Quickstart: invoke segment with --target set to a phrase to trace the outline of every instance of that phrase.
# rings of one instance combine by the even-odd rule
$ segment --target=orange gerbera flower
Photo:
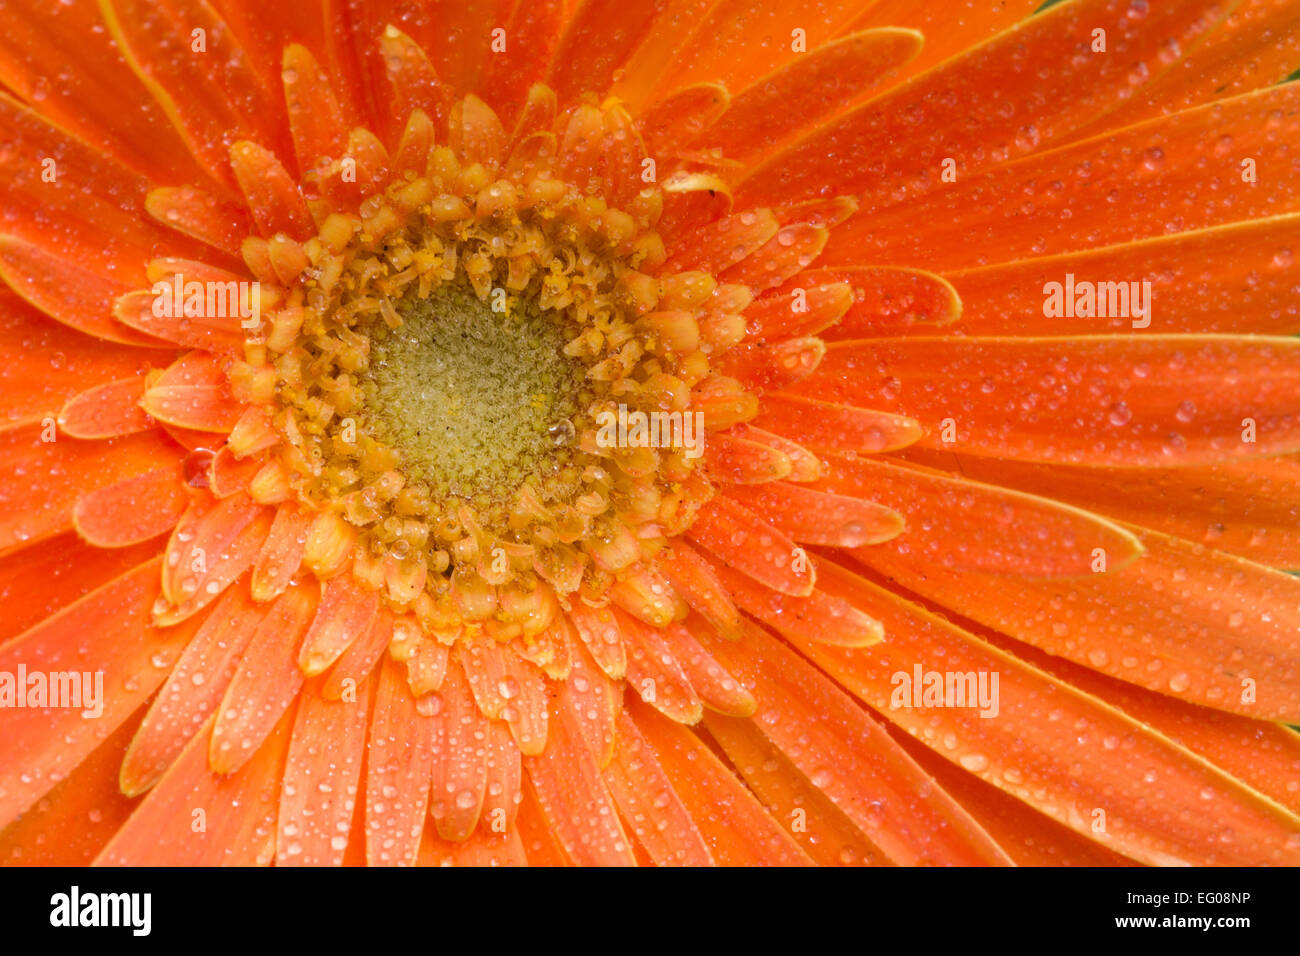
[[[1034,14],[1038,0],[953,5],[852,0],[515,0],[270,4],[238,0],[106,0],[62,6],[11,0],[3,9],[0,465],[0,859],[7,863],[234,864],[1058,864],[1300,863],[1300,674],[1300,582],[1276,568],[1300,568],[1300,278],[1300,84],[1276,85],[1300,60],[1298,0],[1074,0]]]

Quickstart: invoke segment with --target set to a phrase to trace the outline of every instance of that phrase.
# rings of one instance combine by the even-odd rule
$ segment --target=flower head
[[[1300,700],[1300,584],[1282,572],[1299,558],[1300,357],[1295,289],[1298,87],[1276,84],[1294,66],[1297,4],[1075,0],[1038,13],[1022,1],[947,13],[933,4],[706,2],[371,3],[269,11],[244,0],[101,0],[100,10],[13,8],[14,42],[0,49],[6,176],[0,270],[9,351],[0,442],[0,591],[14,611],[1,626],[0,857],[13,862],[703,864],[1297,863],[1300,855]]]

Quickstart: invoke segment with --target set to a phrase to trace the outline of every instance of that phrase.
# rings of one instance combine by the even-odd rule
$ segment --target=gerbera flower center
[[[435,495],[473,500],[480,510],[508,506],[526,480],[553,485],[564,465],[572,463],[584,370],[579,362],[563,353],[568,337],[558,315],[539,308],[531,299],[510,310],[504,293],[498,297],[499,309],[481,301],[467,288],[448,285],[423,298],[409,294],[394,307],[403,322],[396,330],[381,326],[372,333],[369,372],[362,385],[362,417],[372,434],[398,451],[407,480],[422,482]]]
[[[465,623],[483,623],[504,637],[546,626],[556,598],[602,602],[617,584],[655,604],[654,581],[643,574],[667,539],[684,528],[712,488],[695,467],[701,448],[612,441],[601,423],[630,413],[688,415],[694,389],[710,377],[710,355],[734,344],[733,292],[702,272],[654,278],[643,271],[663,264],[663,245],[653,229],[663,201],[656,187],[621,191],[620,209],[606,199],[600,182],[568,183],[551,157],[483,164],[448,147],[435,147],[414,167],[390,176],[380,192],[347,191],[343,160],[328,162],[309,173],[319,234],[300,245],[278,236],[265,243],[265,258],[283,285],[270,291],[270,323],[246,343],[247,364],[231,376],[242,396],[263,404],[281,440],[275,452],[293,493],[334,528],[323,536],[340,541],[312,570],[334,574],[333,553],[400,607],[413,607],[430,629],[452,634]],[[263,248],[254,244],[245,254],[256,265]],[[656,605],[645,613],[657,619],[669,611]]]

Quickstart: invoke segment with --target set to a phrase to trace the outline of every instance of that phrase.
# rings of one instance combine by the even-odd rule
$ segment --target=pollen
[[[448,285],[423,298],[409,294],[395,306],[403,323],[393,330],[381,325],[372,335],[369,375],[363,386],[362,416],[369,432],[398,452],[406,479],[423,483],[436,497],[471,499],[481,508],[508,506],[517,490],[530,476],[548,482],[573,461],[574,420],[586,395],[581,364],[563,353],[566,340],[562,325],[532,302],[511,312],[495,311],[466,288]]]

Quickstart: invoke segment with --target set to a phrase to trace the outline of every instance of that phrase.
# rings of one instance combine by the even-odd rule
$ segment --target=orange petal
[[[702,131],[710,130],[717,119],[730,107],[730,95],[726,87],[713,83],[706,83],[686,87],[659,101],[638,118],[638,125],[649,155],[667,159],[693,142]],[[707,140],[710,147],[718,144],[711,131]]]
[[[314,169],[323,157],[338,157],[346,151],[346,130],[341,108],[329,77],[306,47],[295,43],[285,47],[282,60],[283,91],[294,148],[300,171]]]
[[[65,533],[28,546],[0,558],[0,597],[5,613],[0,621],[0,645],[125,572],[157,555],[157,546],[150,543],[108,551],[89,545],[72,533]]]
[[[604,767],[611,758],[615,741],[615,723],[622,704],[623,683],[616,683],[597,667],[591,656],[573,637],[569,636],[571,667],[569,678],[559,683],[558,702],[575,720],[586,749],[595,755],[598,766]]]
[[[806,270],[776,289],[768,290],[745,310],[747,332],[757,341],[783,338],[788,335],[814,335],[836,324],[847,313],[854,303],[854,289],[846,282],[831,282],[824,284],[815,284],[814,270]]]
[[[816,788],[788,758],[761,731],[752,720],[706,714],[705,726],[749,787],[777,820],[788,821],[787,832],[816,863],[825,866],[886,866],[890,862],[861,830],[850,821],[823,792]]]
[[[717,274],[760,250],[777,235],[780,227],[775,217],[769,210],[761,209],[727,216],[673,240],[673,253],[665,265],[664,272],[701,271]]]
[[[1082,691],[1102,700],[1205,758],[1225,772],[1300,816],[1300,734],[1283,725],[1260,721],[1189,703],[1108,677],[1092,669],[1049,655],[973,624],[972,632]]]
[[[657,628],[644,624],[628,615],[618,614],[620,626],[628,652],[627,683],[644,701],[670,718],[686,724],[695,724],[703,715],[703,704],[673,651],[672,647]]]
[[[513,652],[495,640],[486,636],[466,634],[455,643],[454,651],[456,660],[461,668],[478,707],[487,718],[495,720],[500,719],[509,701],[509,689],[505,686]]]
[[[389,184],[393,167],[387,148],[379,138],[368,129],[357,127],[348,134],[343,156],[319,168],[314,175],[321,197],[329,203],[335,213],[357,212],[364,199],[373,194],[381,192]],[[289,270],[289,277],[297,273]]]
[[[444,866],[471,867],[519,867],[528,865],[524,844],[517,833],[486,833],[480,829],[462,842],[450,842],[440,838],[434,829],[425,827],[416,865],[421,867]]]
[[[795,7],[756,0],[722,0],[694,19],[683,21],[691,32],[685,37],[681,37],[682,23],[678,24],[679,35],[671,67],[665,70],[659,92],[693,83],[715,81],[733,90],[742,90],[766,77],[776,69],[801,55],[794,52],[795,30],[802,31],[805,49],[816,51],[849,23],[862,5],[854,0],[810,0]]]
[[[1172,43],[1184,49],[1214,26],[1222,11],[1209,0],[1163,7],[1136,19],[1124,16],[1127,0],[1089,0],[1057,7],[1030,18],[966,55],[956,58],[829,123],[749,171],[736,198],[747,206],[818,195],[827,182],[864,199],[864,213],[895,197],[938,187],[941,159],[955,157],[959,180],[976,170],[1058,140],[1132,94],[1140,77],[1158,71]],[[1078,54],[1089,49],[1095,24],[1106,22],[1109,55]],[[1030,86],[1021,81],[1024,76],[1036,77]]]
[[[1037,497],[975,482],[966,477],[905,468],[880,460],[857,459],[831,454],[823,457],[825,471],[818,486],[849,496],[867,496],[905,517],[908,528],[884,545],[884,551],[944,568],[1039,578],[1097,574],[1099,553],[1107,570],[1118,571],[1141,555],[1141,546],[1132,533],[1109,521],[1045,497]]]
[[[764,395],[761,401],[761,411],[754,421],[754,425],[788,436],[797,436],[800,443],[817,450],[833,450],[871,454],[903,448],[922,439],[924,433],[921,425],[911,418],[877,410],[781,392]],[[794,386],[812,393],[814,386],[801,384]]]
[[[73,511],[73,523],[79,535],[88,542],[104,548],[124,547],[150,540],[172,529],[190,505],[190,497],[179,468],[172,466],[130,478],[117,484],[90,492],[79,499]]]
[[[553,132],[546,130],[533,133],[512,148],[507,161],[506,172],[509,177],[524,181],[529,181],[542,171],[550,167],[551,159],[558,151],[556,136]]]
[[[1025,460],[1100,465],[1202,464],[1300,450],[1300,341],[1293,338],[1190,336],[1106,336],[1085,338],[977,339],[911,338],[832,343],[814,375],[791,387],[791,392],[828,401],[848,401],[919,420],[927,429],[921,444],[946,450]],[[936,387],[934,369],[945,369],[944,380],[960,385]]]
[[[445,679],[450,660],[449,648],[439,641],[418,640],[406,661],[408,684],[413,694],[418,698],[440,689]],[[404,645],[407,634],[416,632],[416,627],[408,621],[399,619],[392,641]]]
[[[1189,49],[1176,68],[1164,71],[1129,100],[1103,119],[1110,128],[1117,128],[1145,119],[1284,81],[1300,57],[1300,35],[1293,9],[1287,0],[1265,0],[1238,5],[1204,41]]]
[[[160,12],[140,0],[108,0],[100,6],[104,19],[130,65],[176,127],[193,156],[218,180],[228,180],[225,149],[231,139],[272,139],[282,116],[248,60],[239,42],[210,5],[186,0],[168,3],[164,15],[168,21],[184,25],[183,38],[172,44],[158,44],[155,30]],[[191,48],[191,30],[201,30],[214,46],[220,43],[220,52],[196,54]]]
[[[689,681],[692,689],[710,710],[733,716],[748,717],[753,715],[757,705],[749,691],[737,680],[700,644],[687,624],[676,623],[657,633],[659,638]],[[706,625],[702,625],[704,633],[712,633]]]
[[[50,319],[28,304],[9,288],[0,286],[0,350],[14,358],[0,367],[0,424],[6,427],[39,419],[56,412],[76,396],[101,384],[109,384],[144,375],[152,367],[164,367],[174,359],[173,353],[141,350],[133,347],[115,347]],[[82,409],[78,412],[83,418],[89,409]]]
[[[175,623],[210,603],[251,565],[266,537],[272,522],[269,511],[242,494],[223,499],[213,499],[209,496],[196,496],[177,525],[168,543],[162,578],[163,595],[172,606],[158,608],[154,618],[160,623]]]
[[[156,315],[154,309],[159,300],[152,290],[137,290],[120,295],[112,304],[112,315],[119,325],[133,329],[164,343],[237,355],[241,355],[245,336],[238,316],[214,315],[189,316],[181,315]]]
[[[433,718],[421,713],[408,687],[400,666],[385,655],[381,668],[369,733],[365,793],[366,860],[368,865],[412,865],[416,860],[429,797],[429,783],[433,757]]]
[[[356,537],[355,527],[346,522],[338,512],[324,511],[315,515],[303,551],[303,563],[320,578],[328,578],[350,566]]]
[[[287,754],[277,818],[276,863],[280,866],[341,866],[354,811],[365,742],[371,681],[364,681],[353,701],[326,701],[317,694],[315,687],[308,688],[301,697]]]
[[[1005,850],[1018,866],[1061,866],[1128,867],[1137,865],[1134,861],[1084,837],[955,764],[948,761],[902,732],[894,730],[893,735],[903,748],[955,798]]]
[[[209,464],[209,489],[216,497],[223,498],[248,490],[254,478],[262,469],[265,463],[260,459],[248,459],[240,461],[227,445],[220,448]]]
[[[765,520],[738,503],[726,497],[717,497],[701,508],[690,530],[690,538],[729,566],[767,587],[784,594],[803,596],[811,595],[814,585],[814,576],[806,562],[801,567],[796,554],[800,551],[790,539]]]
[[[143,284],[145,261],[165,251],[190,249],[193,243],[153,221],[144,211],[144,200],[151,183],[107,155],[74,138],[33,111],[7,96],[0,98],[0,120],[12,149],[0,157],[0,189],[6,205],[5,232],[41,248],[49,255],[62,257],[122,283]],[[31,157],[57,158],[56,166],[30,162]]]
[[[606,138],[603,167],[604,179],[608,186],[608,197],[611,204],[623,208],[629,206],[646,185],[643,179],[646,169],[644,162],[648,153],[637,127],[629,114],[622,104],[608,105],[602,114]]]
[[[82,707],[29,707],[7,709],[4,734],[0,738],[0,828],[6,825],[60,781],[147,700],[162,681],[175,658],[193,634],[197,621],[176,628],[156,629],[148,618],[157,592],[158,560],[151,561],[113,580],[1,647],[0,671],[12,674],[88,673],[93,679],[95,700],[82,696]],[[92,713],[102,707],[97,719],[87,719],[82,712]]]
[[[482,162],[490,167],[495,167],[503,161],[506,145],[506,133],[498,117],[482,100],[471,94],[453,106],[449,120],[449,142],[458,154],[472,161]]]
[[[557,134],[560,146],[560,171],[567,180],[575,182],[585,182],[602,177],[605,167],[604,159],[606,147],[603,112],[593,104],[582,104],[557,122]]]
[[[711,642],[710,649],[751,688],[761,705],[755,721],[764,734],[887,855],[899,864],[937,863],[998,864],[1010,861],[975,821],[893,742],[884,729],[817,670],[756,626],[749,628],[740,643]]]
[[[923,561],[920,571],[882,549],[858,549],[854,558],[879,570],[915,592],[1025,642],[1123,680],[1202,705],[1262,719],[1297,720],[1300,707],[1300,579],[1150,530],[1132,529],[1147,552],[1124,569],[1082,578],[1040,581],[1016,577],[952,572]]]
[[[997,336],[1049,331],[1055,336],[1109,333],[1162,334],[1183,332],[1291,335],[1300,332],[1300,315],[1292,291],[1300,277],[1300,265],[1290,251],[1300,245],[1300,215],[1285,215],[1083,251],[967,270],[949,276],[962,301],[961,327],[967,334]],[[1086,282],[1101,290],[1121,277],[1125,282],[1151,282],[1150,301],[1159,308],[1148,324],[1120,314],[1107,317],[1063,315],[1043,321],[1044,291],[1051,282],[1064,283],[1066,275],[1073,275],[1076,289]]]
[[[675,792],[703,837],[714,860],[721,866],[811,866],[811,860],[734,775],[695,734],[685,727],[636,702],[629,702],[629,713],[665,772]]]
[[[115,320],[111,303],[130,288],[121,282],[108,279],[82,268],[76,260],[52,253],[13,236],[0,235],[0,278],[27,302],[48,316],[76,330],[107,341],[130,345],[159,347],[167,344],[152,336],[143,334]]]
[[[129,817],[136,803],[118,789],[118,771],[124,752],[139,722],[140,708],[33,807],[17,820],[0,831],[0,866],[87,866]]]
[[[705,450],[705,461],[711,477],[720,482],[746,485],[761,484],[786,477],[791,473],[793,466],[789,457],[776,448],[724,431],[711,437]]]
[[[277,109],[282,105],[282,53],[290,43],[301,43],[313,52],[320,62],[325,64],[332,79],[331,85],[349,121],[354,124],[361,122],[361,112],[357,100],[363,92],[356,53],[374,34],[367,34],[364,42],[353,12],[343,19],[337,9],[314,6],[250,7],[236,0],[218,0],[215,4],[232,31],[241,38],[251,67],[260,75],[262,87],[272,91]],[[284,143],[276,143],[277,153],[288,156],[291,146],[283,112],[279,108],[274,115],[276,129]]]
[[[0,47],[0,79],[20,98],[39,107],[42,115],[86,143],[156,181],[193,181],[204,176],[161,108],[153,102],[123,58],[114,38],[105,30],[98,4],[80,5],[52,10],[33,0],[21,0],[6,7],[6,32]],[[47,65],[60,63],[59,82],[51,83]]]
[[[227,438],[227,446],[236,457],[245,457],[274,447],[280,443],[279,435],[266,411],[256,406],[246,408]]]
[[[774,343],[747,342],[729,350],[717,359],[714,368],[723,374],[736,379],[748,390],[755,393],[780,390],[812,374],[824,355],[825,346],[819,338],[790,338]]]
[[[296,663],[296,650],[311,621],[317,602],[316,590],[310,584],[291,587],[277,599],[261,622],[241,655],[240,662],[218,708],[209,749],[209,762],[215,773],[228,774],[239,769],[253,754],[297,697],[304,678]]]
[[[676,248],[682,236],[693,235],[705,225],[723,220],[731,211],[733,206],[731,192],[724,180],[714,173],[679,170],[662,180],[663,212],[656,224],[656,230],[669,248]]]
[[[387,24],[383,29],[378,41],[386,77],[391,89],[387,120],[391,127],[399,128],[419,111],[439,127],[444,124],[451,107],[451,92],[445,84],[440,83],[436,72],[421,47],[393,25]],[[414,130],[408,123],[407,130],[418,136],[418,126]]]
[[[1084,468],[927,453],[908,451],[909,458],[983,481],[1054,498],[1106,516],[1216,548],[1276,568],[1300,568],[1300,527],[1295,518],[1300,509],[1300,462],[1293,457],[1168,468]]]
[[[37,425],[0,430],[0,487],[6,489],[6,498],[0,501],[0,554],[71,528],[74,505],[85,494],[108,485],[162,468],[178,466],[182,452],[156,429],[107,441],[58,440],[52,425],[47,428]]]
[[[184,649],[145,716],[122,763],[120,777],[122,791],[130,796],[138,795],[154,785],[216,709],[235,673],[244,650],[270,609],[251,600],[244,584],[228,590],[217,603]]]
[[[749,393],[736,380],[714,375],[696,386],[692,395],[692,409],[702,414],[706,431],[714,431],[735,426],[749,421],[758,413],[759,407],[758,397]]]
[[[243,239],[251,232],[251,223],[245,210],[209,193],[192,186],[154,188],[146,197],[145,204],[147,211],[160,222],[235,258],[240,257]]]
[[[612,94],[628,104],[634,112],[641,113],[654,101],[653,93],[661,75],[683,43],[714,4],[715,0],[666,0],[658,4],[650,23],[645,28],[644,37],[620,65],[613,78]]]
[[[382,607],[367,632],[348,647],[331,670],[321,690],[321,696],[328,700],[334,700],[355,689],[372,673],[384,650],[388,647],[393,631],[392,615]]]
[[[1151,121],[999,166],[979,175],[957,173],[957,181],[912,201],[881,210],[866,203],[860,215],[837,229],[822,257],[825,264],[907,264],[945,272],[989,264],[1121,243],[1167,234],[1172,223],[1179,232],[1297,211],[1297,174],[1290,161],[1289,147],[1300,133],[1300,90],[1288,84]],[[1005,196],[1033,196],[1032,204],[1007,203]],[[910,170],[921,168],[917,157],[910,158]],[[1115,210],[1133,210],[1132,215],[1116,215]],[[1089,55],[1092,62],[1114,58]],[[1043,187],[1060,181],[1062,189]],[[1026,117],[1040,131],[1036,118]]]
[[[773,208],[773,212],[782,226],[799,223],[828,228],[834,228],[847,220],[857,212],[860,204],[853,197],[840,195],[818,198],[782,204]]]
[[[548,730],[548,709],[547,704],[549,693],[547,683],[536,669],[523,660],[512,661],[506,687],[514,689],[515,696],[503,711],[503,717],[507,722],[515,745],[525,755],[538,755],[545,747]]]
[[[557,101],[554,91],[546,85],[539,83],[531,86],[524,101],[512,135],[512,151],[517,149],[535,134],[545,131],[550,131],[553,126],[557,111]]]
[[[566,867],[574,865],[561,846],[539,807],[534,789],[525,777],[517,828],[529,865],[535,867]]]
[[[479,87],[485,60],[497,55],[518,55],[522,53],[508,34],[506,54],[493,54],[491,27],[506,25],[513,4],[506,0],[489,0],[482,4],[468,5],[458,0],[426,0],[413,8],[400,0],[376,0],[358,9],[356,16],[369,25],[364,36],[377,36],[384,23],[399,23],[426,52],[438,76],[456,98]]]
[[[970,50],[989,38],[1018,23],[1042,7],[1040,0],[1009,0],[995,4],[964,7],[958,16],[954,16],[952,9],[937,5],[917,4],[910,0],[877,0],[864,8],[850,24],[849,30],[860,30],[867,27],[905,27],[921,32],[925,41],[920,54],[906,65],[892,79],[896,81],[923,72],[955,55]]]
[[[535,0],[515,5],[508,22],[504,23],[506,49],[489,54],[478,89],[508,129],[513,127],[532,85],[542,80],[559,43],[565,20],[565,4],[560,0]]]
[[[245,197],[258,230],[266,238],[282,232],[296,239],[308,239],[315,231],[310,212],[296,182],[273,152],[250,141],[239,141],[230,146],[230,165]]]
[[[487,638],[465,639],[457,643],[457,658],[462,665],[479,708],[488,718],[506,720],[518,745],[525,754],[534,755],[539,754],[545,745],[547,729],[547,687],[542,673],[513,650]]]
[[[82,391],[65,403],[59,415],[59,428],[66,434],[74,438],[89,439],[110,438],[142,431],[152,426],[152,420],[139,405],[144,392],[144,377],[137,376],[111,382]]]
[[[931,334],[956,321],[963,315],[963,304],[954,288],[946,279],[931,272],[912,268],[867,266],[811,269],[794,277],[781,288],[770,292],[769,296],[785,296],[788,301],[794,289],[822,283],[847,283],[852,291],[852,304],[837,323],[816,332],[827,341],[905,334]]]
[[[635,565],[622,573],[610,588],[608,593],[613,605],[653,627],[664,627],[669,621],[685,614],[685,605],[669,583],[658,571],[643,565]]]
[[[591,0],[580,5],[567,24],[552,61],[546,84],[555,90],[561,102],[575,100],[581,93],[607,89],[615,73],[624,63],[648,33],[658,10],[658,4],[630,5],[613,0]]]
[[[725,637],[736,638],[739,633],[739,614],[726,588],[711,564],[681,538],[673,540],[672,549],[659,561],[659,566],[674,588],[692,609],[712,625]]]
[[[863,647],[878,643],[886,636],[880,622],[843,599],[819,590],[806,597],[795,597],[774,592],[719,564],[715,571],[739,606],[748,613],[790,639],[802,637],[822,643],[848,647]]]
[[[761,514],[776,527],[797,542],[835,547],[853,547],[884,542],[899,536],[904,531],[904,516],[884,504],[838,494],[830,494],[800,485],[774,482],[755,487],[737,487],[728,490],[727,494],[755,513]]]
[[[557,614],[545,630],[533,635],[523,635],[510,642],[511,648],[522,658],[541,668],[548,678],[559,681],[566,680],[571,672],[572,664],[568,639],[572,632],[572,626],[565,614]]]
[[[626,667],[626,655],[619,626],[610,608],[593,608],[576,601],[568,615],[579,636],[597,664],[610,678],[619,679],[623,677]]]
[[[504,833],[513,830],[522,797],[522,767],[521,754],[507,727],[499,721],[490,722],[487,733],[487,777],[481,816],[483,823],[478,832]]]
[[[454,842],[466,840],[476,827],[485,796],[488,773],[486,740],[490,724],[477,706],[462,668],[452,661],[433,704],[434,741],[429,798],[429,811],[442,838]]]
[[[790,460],[792,467],[787,479],[793,482],[805,482],[815,480],[821,473],[820,461],[813,453],[799,444],[785,437],[768,432],[749,424],[735,426],[728,434],[746,440],[766,445],[778,451]]]
[[[728,157],[747,162],[803,130],[818,125],[853,102],[864,100],[923,48],[923,37],[918,31],[893,27],[856,32],[793,58],[776,71],[744,88],[718,123],[700,141],[721,148]]]
[[[282,593],[299,571],[309,531],[315,517],[312,512],[294,505],[285,505],[277,508],[268,534],[256,558],[252,580],[252,592],[259,601],[270,600]]]
[[[618,722],[614,758],[603,773],[608,788],[634,835],[658,866],[713,866],[714,862],[703,837],[687,809],[675,792],[665,771],[633,721],[623,713]]]
[[[563,702],[559,702],[552,710],[548,744],[542,754],[526,758],[525,765],[540,806],[552,832],[566,853],[577,865],[600,866],[636,865],[629,843],[620,825],[617,812],[593,754],[585,742],[575,719]]]
[[[361,586],[350,574],[341,574],[324,582],[319,605],[298,654],[298,664],[306,676],[313,676],[326,670],[344,653],[351,644],[369,631],[379,607],[378,594]]]
[[[871,610],[883,620],[890,640],[872,649],[844,650],[797,641],[797,646],[838,683],[938,753],[1090,839],[1142,862],[1232,865],[1295,861],[1300,856],[1299,819],[1142,725],[1001,652],[947,622],[862,579],[823,566],[823,584]],[[960,675],[998,675],[997,719],[982,718],[988,707],[919,707],[907,684],[918,671]]]
[[[142,403],[144,410],[157,419],[177,426],[196,430],[229,433],[244,410],[231,394],[229,381],[225,373],[226,360],[205,352],[194,351],[175,361],[146,391]]]
[[[96,860],[97,865],[112,866],[235,866],[270,865],[275,855],[276,813],[293,718],[292,710],[285,713],[254,753],[231,775],[218,774],[207,765],[207,747],[211,719],[192,739],[184,751]]]

